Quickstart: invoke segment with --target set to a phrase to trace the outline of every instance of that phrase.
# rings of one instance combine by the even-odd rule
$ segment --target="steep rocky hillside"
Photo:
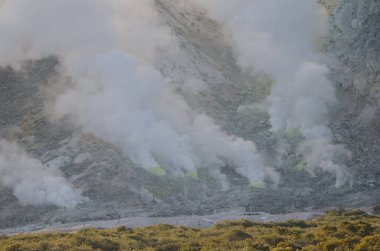
[[[321,1],[331,11],[330,32],[322,52],[329,58],[330,78],[334,83],[339,103],[331,109],[329,116],[335,143],[345,144],[352,153],[352,158],[347,165],[353,181],[337,188],[334,176],[317,170],[313,177],[303,166],[304,160],[297,153],[296,149],[302,137],[295,132],[279,133],[271,132],[270,118],[263,103],[270,91],[271,81],[269,77],[251,75],[239,68],[233,45],[223,36],[221,25],[207,16],[207,12],[183,4],[179,1],[155,0],[155,7],[160,21],[168,26],[178,41],[180,52],[174,56],[162,50],[153,65],[169,80],[178,95],[183,95],[191,108],[209,116],[228,133],[254,141],[267,166],[272,166],[280,175],[279,184],[269,180],[264,188],[262,184],[251,184],[248,179],[238,174],[233,166],[227,165],[222,168],[222,175],[226,177],[229,187],[225,187],[205,168],[200,167],[195,174],[182,177],[167,176],[159,166],[153,173],[141,168],[129,158],[117,147],[89,133],[84,133],[65,119],[56,124],[47,117],[48,104],[47,93],[56,87],[56,79],[59,74],[60,63],[55,54],[41,60],[27,62],[22,69],[0,68],[0,137],[16,142],[48,168],[52,166],[59,168],[68,182],[82,191],[87,200],[73,208],[50,206],[24,206],[19,203],[12,190],[5,186],[0,188],[0,227],[5,228],[39,222],[45,223],[117,218],[122,216],[141,215],[161,216],[187,214],[202,214],[237,208],[253,211],[279,213],[333,207],[349,207],[370,206],[380,203],[380,133],[379,109],[380,63],[380,3],[376,0],[362,0]],[[285,142],[288,148],[287,156],[279,158],[278,147]]]

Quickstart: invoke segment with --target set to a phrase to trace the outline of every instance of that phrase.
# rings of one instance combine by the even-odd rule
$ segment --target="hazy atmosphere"
[[[239,215],[265,215],[269,219],[309,218],[332,208],[359,209],[370,212],[380,204],[380,116],[380,3],[376,0],[225,0],[0,0],[0,233],[32,231],[49,227],[67,229],[70,224],[97,224],[102,227],[115,227],[115,221],[129,222],[130,217],[142,217],[134,226],[145,226],[154,217],[161,217],[162,221],[174,224],[168,217],[178,217],[193,227],[199,215],[215,220],[240,219]]]

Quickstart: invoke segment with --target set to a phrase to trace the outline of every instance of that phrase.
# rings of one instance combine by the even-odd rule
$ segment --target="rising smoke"
[[[80,195],[80,191],[75,190],[61,175],[58,170],[46,167],[38,160],[29,156],[24,150],[20,148],[17,144],[9,142],[5,140],[0,140],[0,184],[11,189],[21,205],[42,205],[51,204],[62,207],[73,208],[79,203],[86,201],[88,199]]]
[[[1,0],[0,5],[0,65],[20,68],[25,60],[35,60],[54,55],[59,58],[61,79],[55,84],[64,86],[68,80],[71,86],[63,92],[54,93],[54,102],[50,104],[49,117],[54,121],[69,117],[74,125],[118,147],[136,163],[151,171],[158,167],[164,168],[169,174],[182,176],[193,173],[200,167],[207,168],[228,187],[226,179],[220,171],[221,167],[228,164],[235,166],[238,173],[248,178],[252,184],[261,183],[267,176],[278,183],[278,175],[265,165],[253,143],[227,134],[209,117],[192,110],[180,95],[175,92],[169,80],[164,78],[152,65],[157,58],[157,50],[176,53],[177,44],[168,27],[159,23],[153,1],[115,0],[34,0]],[[191,0],[207,9],[210,16],[224,25],[226,36],[232,35],[239,63],[243,69],[254,74],[263,72],[270,75],[275,82],[268,100],[272,132],[297,128],[304,137],[299,149],[312,173],[317,168],[336,174],[336,186],[344,184],[349,178],[344,164],[351,154],[341,145],[333,144],[333,136],[328,124],[329,107],[335,104],[334,87],[327,78],[328,69],[323,64],[323,59],[316,51],[316,41],[323,36],[325,29],[317,1],[293,0],[241,0],[228,2]],[[57,170],[46,169],[41,162],[30,157],[16,145],[2,140],[0,144],[0,183],[12,189],[21,204],[52,204],[60,206],[73,207],[85,199],[65,181]]]
[[[181,96],[174,91],[169,79],[164,79],[152,65],[157,56],[157,50],[176,54],[177,44],[169,29],[158,21],[154,1],[116,0],[34,0],[5,0],[0,9],[0,65],[10,65],[15,68],[20,67],[25,60],[35,60],[54,55],[59,58],[61,79],[56,85],[66,85],[69,81],[69,87],[63,92],[55,93],[54,103],[49,104],[49,117],[56,122],[69,117],[72,123],[86,133],[90,133],[116,146],[140,166],[151,171],[161,167],[172,175],[181,176],[194,173],[200,168],[206,168],[227,186],[220,168],[226,165],[234,166],[239,174],[248,178],[251,184],[262,184],[266,176],[278,183],[278,175],[264,164],[253,143],[225,133],[210,117],[192,110]]]
[[[223,2],[223,4],[216,0],[192,0],[195,4],[206,9],[209,15],[223,25],[227,37],[232,36],[237,55],[238,62],[243,69],[254,74],[261,73],[269,74],[273,79],[275,83],[268,98],[270,120],[273,132],[298,129],[305,139],[299,148],[299,154],[303,156],[311,173],[318,168],[336,175],[336,186],[342,185],[350,179],[346,169],[345,163],[350,157],[350,152],[341,145],[334,144],[332,132],[328,127],[328,116],[329,108],[336,102],[334,86],[327,78],[328,70],[323,64],[323,59],[316,49],[319,40],[323,37],[326,30],[326,21],[321,9],[316,0],[243,0]]]

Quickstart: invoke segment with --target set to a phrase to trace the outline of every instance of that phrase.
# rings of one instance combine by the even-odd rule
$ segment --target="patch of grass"
[[[50,250],[55,251],[85,251],[89,250],[108,251],[140,250],[185,251],[214,250],[268,250],[285,251],[308,250],[342,250],[369,251],[380,250],[380,217],[372,216],[360,211],[353,211],[335,210],[322,217],[306,221],[295,221],[262,223],[245,220],[221,222],[210,228],[198,229],[185,227],[173,226],[164,224],[142,228],[133,229],[123,226],[112,229],[98,229],[90,228],[71,233],[63,233],[55,232],[51,233],[23,234],[8,237],[0,236],[0,251],[11,251],[27,250],[36,251]]]

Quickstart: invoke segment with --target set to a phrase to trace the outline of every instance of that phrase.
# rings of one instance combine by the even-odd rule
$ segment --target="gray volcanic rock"
[[[380,82],[380,2],[375,0],[354,1],[350,0],[342,0],[336,9],[332,10],[330,35],[326,47],[327,55],[336,62],[331,65],[331,77],[336,84],[339,102],[332,120],[332,126],[337,141],[347,144],[353,155],[350,168],[356,181],[353,185],[369,189],[377,187],[380,182],[379,177],[380,171],[378,166],[380,161],[379,157],[379,116],[380,98],[379,94]]]
[[[378,91],[380,84],[380,41],[379,37],[380,31],[380,5],[379,1],[373,0],[356,1],[350,0],[342,0],[339,6],[333,11],[331,23],[332,25],[330,40],[327,48],[329,53],[335,56],[338,61],[342,70],[340,86],[342,92],[347,92],[351,93],[350,98],[356,98],[355,102],[350,102],[353,109],[363,112],[362,116],[370,116],[372,112],[377,112],[380,101]],[[379,117],[374,114],[373,118]]]
[[[155,65],[162,75],[171,79],[176,89],[194,110],[205,113],[210,116],[227,132],[255,142],[267,165],[272,166],[281,174],[281,180],[277,187],[270,184],[265,188],[251,188],[246,178],[240,176],[229,166],[222,168],[232,186],[225,192],[220,185],[207,171],[201,169],[197,177],[183,177],[157,176],[143,169],[121,153],[117,148],[91,135],[86,135],[68,123],[56,124],[50,122],[45,113],[46,96],[43,90],[54,85],[54,79],[58,73],[59,60],[53,56],[36,62],[28,62],[22,70],[17,72],[9,68],[0,69],[0,135],[17,141],[32,155],[44,163],[58,165],[67,180],[82,191],[90,200],[73,209],[59,208],[52,206],[20,206],[10,190],[0,188],[0,229],[36,223],[106,220],[130,216],[163,216],[205,214],[238,208],[250,211],[261,211],[273,213],[294,212],[329,207],[357,207],[380,204],[380,141],[379,98],[380,76],[380,2],[376,0],[348,0],[334,1],[324,0],[331,12],[331,31],[324,49],[328,57],[332,60],[330,77],[336,85],[339,104],[331,110],[331,127],[334,133],[335,143],[344,143],[354,156],[348,165],[353,177],[353,186],[334,187],[335,178],[322,172],[313,177],[299,167],[303,160],[295,152],[301,138],[287,135],[276,135],[270,132],[269,115],[260,107],[251,105],[263,101],[268,94],[269,78],[248,76],[237,65],[233,48],[223,37],[220,25],[197,10],[182,7],[178,1],[155,0],[160,20],[168,25],[178,40],[181,48],[180,56],[172,57],[162,51]],[[189,92],[185,84],[188,80],[205,82],[208,88],[200,91]],[[288,155],[284,158],[278,158],[277,146],[284,144],[288,147]],[[20,130],[9,130],[18,126]]]

